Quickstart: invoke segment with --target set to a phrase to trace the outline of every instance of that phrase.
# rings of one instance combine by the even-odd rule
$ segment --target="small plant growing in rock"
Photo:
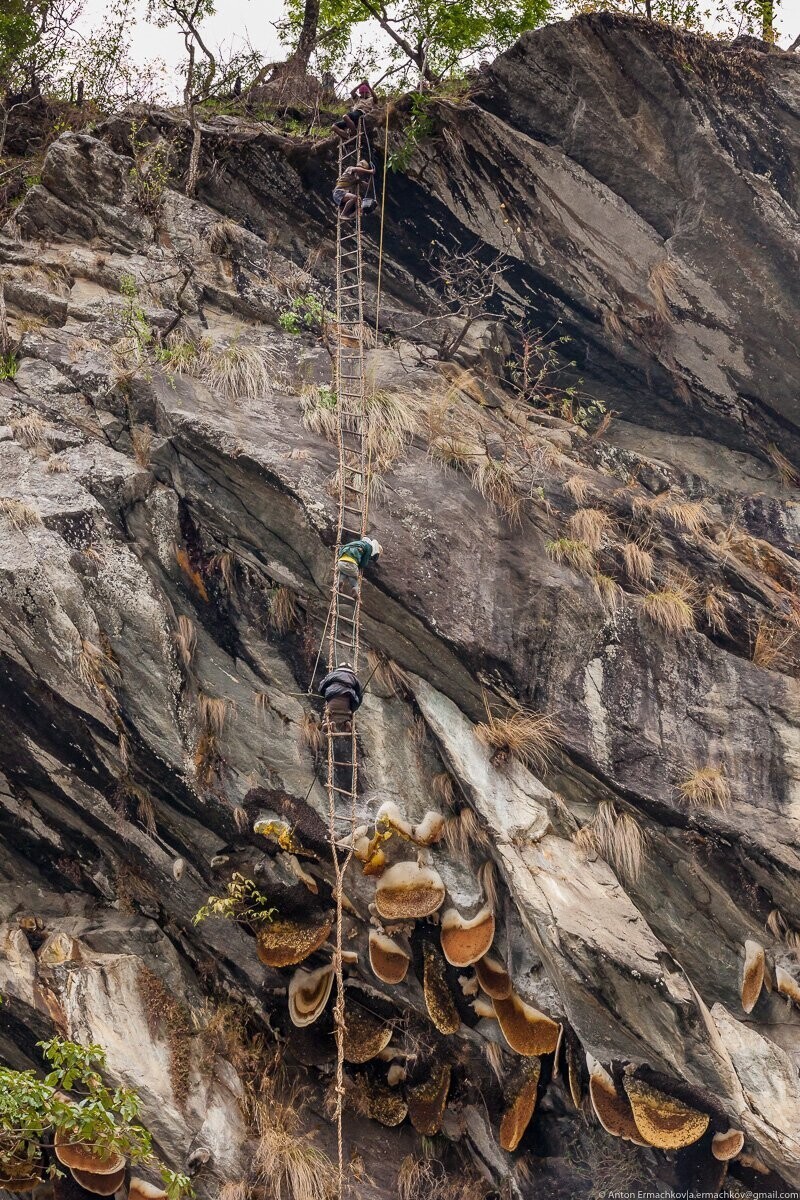
[[[194,916],[193,923],[197,925],[208,919],[215,918],[229,920],[254,928],[272,921],[277,910],[269,904],[269,900],[258,888],[254,881],[237,872],[232,876],[223,895],[218,896],[212,895]]]
[[[135,349],[138,358],[143,355],[152,342],[152,331],[139,299],[138,285],[135,276],[125,273],[120,280],[120,292],[125,301],[122,310],[122,317],[125,345],[119,349]]]
[[[161,209],[165,192],[168,186],[170,176],[169,161],[169,148],[162,142],[151,142],[139,136],[143,124],[133,121],[130,128],[130,139],[133,162],[129,172],[129,177],[133,188],[135,200],[142,212],[151,217],[157,216]]]
[[[324,297],[312,292],[307,292],[292,298],[286,309],[280,314],[279,321],[280,327],[286,332],[294,335],[298,335],[304,332],[312,332],[321,333],[325,326],[330,315]]]
[[[0,354],[0,381],[5,380],[13,380],[17,373],[19,363],[16,353],[12,351]]]
[[[337,395],[331,388],[325,385],[321,385],[307,388],[302,392],[300,402],[303,425],[308,431],[333,439],[336,435],[338,427],[337,404]]]
[[[403,140],[397,148],[389,154],[387,166],[393,173],[405,173],[409,167],[414,151],[421,140],[433,134],[435,127],[433,120],[428,111],[429,99],[425,94],[417,92],[413,94],[411,102],[411,119],[403,134]]]

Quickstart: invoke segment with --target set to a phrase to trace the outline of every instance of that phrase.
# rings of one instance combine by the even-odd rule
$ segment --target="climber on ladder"
[[[349,663],[344,662],[328,673],[319,685],[319,692],[325,702],[328,717],[333,725],[349,721],[353,714],[361,705],[363,694],[359,679]]]
[[[340,589],[349,590],[354,596],[357,592],[359,575],[371,562],[377,562],[382,550],[380,543],[375,539],[370,537],[364,537],[344,544],[339,552],[337,563],[338,581]]]
[[[374,169],[366,159],[362,159],[354,166],[346,167],[337,179],[332,197],[342,219],[353,218],[360,200],[362,212],[369,212],[375,205],[375,201],[362,197],[372,181],[374,185]]]
[[[365,79],[350,92],[351,98],[354,102],[354,107],[339,120],[333,124],[333,132],[343,141],[347,141],[355,135],[358,129],[359,123],[363,124],[363,120],[373,109],[377,100],[375,93],[368,81]]]

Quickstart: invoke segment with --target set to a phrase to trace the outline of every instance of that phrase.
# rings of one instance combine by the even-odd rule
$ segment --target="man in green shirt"
[[[382,550],[380,543],[374,538],[364,537],[343,545],[339,553],[337,564],[339,586],[351,591],[355,595],[358,589],[359,573],[364,570],[369,563],[377,560]]]

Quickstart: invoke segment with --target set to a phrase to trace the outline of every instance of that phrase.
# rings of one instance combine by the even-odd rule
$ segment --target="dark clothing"
[[[368,565],[372,557],[373,551],[372,542],[364,538],[344,544],[339,553],[339,560],[345,559],[354,561],[359,569],[365,569]]]
[[[340,701],[344,699],[347,703],[351,714],[362,704],[362,688],[357,676],[352,669],[345,667],[337,667],[326,675],[319,685],[319,691],[327,705],[336,700]],[[335,710],[340,709],[340,704],[336,703]]]
[[[356,127],[360,119],[365,115],[363,109],[359,108],[355,108],[347,113],[344,117],[334,122],[334,127],[344,130],[348,130],[347,117]]]

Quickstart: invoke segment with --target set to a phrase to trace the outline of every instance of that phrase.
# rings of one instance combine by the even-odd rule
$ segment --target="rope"
[[[389,106],[387,102],[383,152],[384,160],[383,167],[379,248],[379,254],[377,284],[376,313],[375,335],[377,343],[379,328],[383,251],[386,185],[388,162],[388,144]]]
[[[334,971],[336,983],[336,999],[334,1007],[334,1026],[337,1055],[336,1062],[335,1107],[337,1126],[337,1184],[338,1200],[344,1200],[344,1154],[343,1131],[345,1005],[342,950],[343,946],[343,891],[344,877],[352,857],[354,846],[353,832],[355,825],[357,769],[355,725],[352,721],[351,749],[352,775],[350,822],[350,837],[341,859],[337,847],[341,845],[336,832],[335,792],[328,786],[329,806],[329,834],[334,872],[334,895],[336,906],[336,935],[334,955]],[[330,720],[326,715],[326,723],[328,738],[328,778],[332,781],[334,769],[334,740]]]
[[[337,322],[336,388],[338,400],[339,508],[330,615],[329,662],[331,669],[340,663],[342,649],[347,651],[355,671],[358,665],[361,592],[361,575],[357,575],[353,596],[348,595],[338,574],[338,556],[346,534],[366,535],[369,469],[365,453],[365,380],[360,196],[352,227],[339,218],[337,225]],[[358,781],[357,741],[355,715],[350,716],[350,737],[343,728],[339,735],[326,709],[324,727],[327,743],[327,784],[329,816],[329,838],[334,877],[334,894],[336,909],[336,932],[333,962],[336,987],[334,1022],[336,1053],[335,1110],[338,1155],[337,1184],[338,1200],[344,1199],[345,1177],[343,1123],[345,1004],[342,948],[344,879],[353,855]],[[339,149],[340,176],[346,156],[358,161],[363,130],[361,124],[347,152],[343,141]],[[337,816],[336,803],[338,796],[349,796],[349,817]],[[337,835],[337,822],[349,820],[349,839]],[[336,747],[349,746],[350,760],[337,758]],[[337,770],[349,772],[349,785],[337,776]]]

